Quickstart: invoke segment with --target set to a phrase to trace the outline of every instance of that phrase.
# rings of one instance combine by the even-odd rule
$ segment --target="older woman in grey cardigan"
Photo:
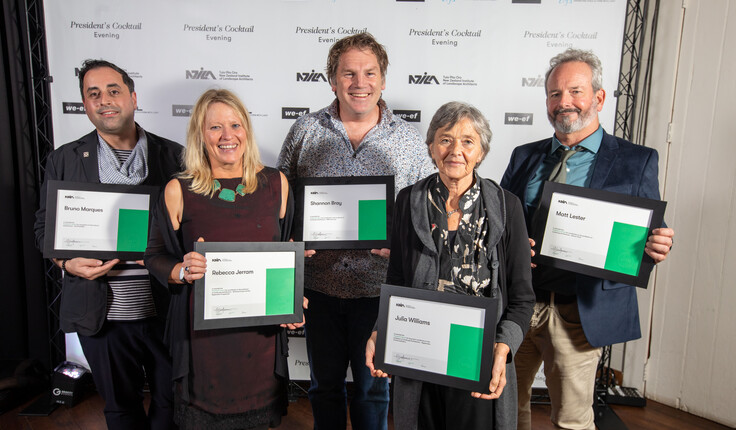
[[[497,324],[492,365],[491,380],[487,392],[471,392],[397,376],[394,380],[393,414],[396,430],[448,428],[516,429],[517,405],[516,381],[513,358],[527,330],[535,299],[531,284],[530,249],[521,204],[515,196],[503,190],[495,182],[480,177],[475,170],[488,153],[491,134],[488,122],[476,108],[465,103],[449,102],[438,109],[430,124],[426,141],[430,155],[438,168],[438,172],[401,191],[396,200],[391,241],[391,252],[387,277],[388,284],[482,297],[498,297],[500,310]],[[366,346],[366,364],[375,376],[389,376],[373,366],[376,332],[375,331]]]

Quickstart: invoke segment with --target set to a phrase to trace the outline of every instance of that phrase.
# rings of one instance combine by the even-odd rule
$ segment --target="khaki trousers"
[[[561,304],[554,304],[554,293],[551,293],[550,303],[536,303],[528,332],[514,359],[516,365],[517,375],[519,407],[518,430],[531,430],[531,417],[530,400],[532,383],[541,363],[544,362],[544,370],[551,403],[551,420],[557,429],[584,429],[595,430],[593,405],[597,365],[601,355],[601,349],[593,347],[587,342],[581,324],[576,302]]]

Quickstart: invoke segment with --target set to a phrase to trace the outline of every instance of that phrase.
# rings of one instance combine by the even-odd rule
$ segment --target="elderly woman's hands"
[[[374,361],[376,344],[377,336],[377,331],[373,331],[370,337],[367,342],[366,347],[365,355],[366,359],[366,365],[369,369],[373,377],[380,377],[389,378],[390,375],[374,367]]]
[[[507,382],[506,377],[506,371],[507,357],[510,352],[510,347],[503,343],[494,343],[494,359],[489,387],[490,394],[482,394],[478,392],[472,392],[471,395],[473,397],[487,400],[496,399],[500,397]]]

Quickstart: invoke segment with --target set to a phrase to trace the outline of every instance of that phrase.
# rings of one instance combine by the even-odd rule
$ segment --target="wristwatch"
[[[185,278],[185,270],[183,264],[180,269],[179,276],[179,280],[186,283]]]

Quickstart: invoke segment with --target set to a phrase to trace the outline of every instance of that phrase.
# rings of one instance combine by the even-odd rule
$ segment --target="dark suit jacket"
[[[47,158],[44,183],[41,188],[39,209],[36,213],[34,228],[37,248],[43,249],[45,226],[47,186],[48,180],[62,180],[80,182],[100,183],[98,171],[98,133],[94,131],[80,139],[66,144],[52,152]],[[108,284],[105,276],[91,281],[65,273],[63,280],[59,315],[61,328],[65,333],[77,332],[82,335],[89,336],[96,334],[105,322],[107,311],[107,298]],[[180,169],[182,146],[174,142],[146,132],[148,147],[148,176],[141,185],[164,186]],[[151,277],[154,300],[159,318],[164,320],[168,305],[168,293],[166,288],[161,286]]]
[[[588,342],[596,347],[623,342],[641,337],[638,309],[635,287],[633,286],[583,275],[576,275],[577,283],[576,288],[578,305],[582,326]],[[660,200],[658,177],[658,155],[656,150],[638,145],[610,135],[604,132],[601,145],[594,164],[590,188],[605,190],[636,196]],[[530,221],[525,204],[527,185],[550,149],[551,138],[519,146],[513,151],[509,164],[500,185],[517,195],[523,204],[528,226]]]

